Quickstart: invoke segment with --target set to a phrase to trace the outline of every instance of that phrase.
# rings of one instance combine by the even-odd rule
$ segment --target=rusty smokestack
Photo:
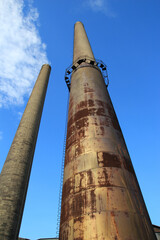
[[[151,223],[137,180],[131,161],[110,97],[108,92],[100,69],[89,60],[94,58],[89,42],[82,23],[78,21],[75,25],[74,46],[73,71],[71,79],[69,108],[68,119],[67,135],[64,174],[61,212],[60,233],[60,240],[91,240],[95,239],[112,240],[156,240]],[[84,55],[86,58],[84,62]]]
[[[32,92],[18,128],[7,157],[0,175],[0,240],[17,240],[19,232],[25,201],[28,185],[36,143],[42,112],[49,78],[51,67],[47,64],[43,65]]]

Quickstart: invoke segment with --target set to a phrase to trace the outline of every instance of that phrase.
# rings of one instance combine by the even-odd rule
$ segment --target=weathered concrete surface
[[[84,56],[88,57],[92,59],[94,59],[94,56],[92,50],[90,46],[89,41],[86,34],[84,30],[84,27],[82,23],[81,22],[77,22],[75,25],[74,34],[74,47],[73,58],[73,62],[75,62],[79,57],[83,57]]]
[[[21,222],[26,195],[30,174],[35,147],[43,108],[48,82],[51,67],[47,64],[43,65],[35,85],[28,102],[17,131],[12,144],[0,175],[0,240],[17,240],[18,238],[19,230]]]
[[[70,94],[69,110],[65,162],[63,188],[61,213],[60,234],[60,240],[120,240],[156,240],[153,230],[145,205],[127,149],[109,94],[107,90],[101,73],[99,69],[90,65],[82,65],[72,74]],[[88,51],[87,48],[87,38],[82,24],[78,22],[75,26],[74,57],[74,61],[83,54],[93,58],[88,41]],[[83,41],[78,40],[78,36],[83,36]],[[79,41],[77,45],[76,41]]]

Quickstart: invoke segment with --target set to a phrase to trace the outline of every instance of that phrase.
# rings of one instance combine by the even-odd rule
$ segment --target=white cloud
[[[2,140],[3,136],[3,134],[1,130],[0,132],[0,140]]]
[[[28,14],[24,14],[24,0],[0,0],[0,107],[5,107],[11,105],[19,105],[24,103],[24,96],[29,94],[37,77],[42,64],[48,63],[46,52],[46,45],[42,42],[37,28],[38,16],[39,15],[37,9],[33,8],[31,2],[29,4]]]
[[[104,5],[104,1],[102,0],[90,0],[88,1],[89,3],[92,8],[100,8],[101,9]]]
[[[84,0],[84,4],[90,8],[92,10],[96,12],[101,12],[108,16],[109,17],[115,17],[115,14],[113,12],[110,7],[109,0]]]

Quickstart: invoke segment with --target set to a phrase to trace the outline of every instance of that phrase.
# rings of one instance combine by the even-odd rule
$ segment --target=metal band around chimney
[[[99,59],[94,60],[87,57],[82,57],[84,58],[80,58],[66,69],[65,74],[65,81],[70,92],[71,78],[72,73],[76,71],[77,69],[78,68],[84,66],[84,67],[88,66],[91,67],[95,67],[101,70],[102,75],[105,81],[106,86],[108,87],[109,83],[108,73],[107,71],[107,67],[102,60],[97,60]],[[83,64],[85,63],[89,65],[80,65],[83,63]]]

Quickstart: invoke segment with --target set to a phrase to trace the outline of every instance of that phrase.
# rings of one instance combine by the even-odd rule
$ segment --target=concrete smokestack
[[[74,47],[73,58],[73,62],[75,62],[78,58],[83,57],[85,56],[89,58],[94,59],[94,56],[85,31],[84,28],[83,24],[81,22],[77,22],[75,25],[74,34]]]
[[[62,200],[60,230],[60,240],[91,240],[95,239],[112,240],[156,240],[156,239],[140,189],[137,180],[131,161],[117,118],[100,69],[92,64],[87,63],[87,61],[77,66],[76,70],[72,72],[71,82],[68,121],[66,149]],[[78,22],[75,24],[74,47],[74,66],[76,66],[76,60],[86,57],[94,59],[93,54],[82,23]]]
[[[9,152],[0,175],[0,240],[17,240],[19,232],[25,201],[32,163],[34,154],[39,127],[48,83],[51,67],[47,64],[43,65],[34,87],[23,115]]]

